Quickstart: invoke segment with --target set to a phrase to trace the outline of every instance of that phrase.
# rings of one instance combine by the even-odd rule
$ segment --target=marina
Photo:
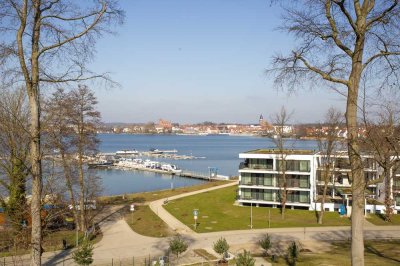
[[[178,160],[193,159],[197,159],[196,157],[184,155],[176,155],[177,150],[163,151],[156,149],[148,152],[141,152],[134,150],[132,151],[128,150],[118,151],[114,153],[106,153],[108,154],[101,153],[99,154],[88,162],[88,166],[91,168],[103,168],[125,170],[134,170],[150,172],[162,174],[182,176],[182,177],[209,180],[229,180],[229,176],[219,175],[217,172],[217,168],[213,167],[209,167],[208,173],[204,173],[180,169],[177,165],[163,162],[155,161],[148,159],[142,159],[145,158],[149,158],[153,157],[174,159]],[[167,155],[166,157],[162,155]]]
[[[99,150],[103,156],[115,156],[116,151],[135,150],[150,155],[141,157],[137,155],[118,156],[128,158],[155,161],[178,166],[183,171],[180,175],[169,173],[165,171],[151,170],[136,170],[132,168],[126,168],[107,165],[91,168],[103,183],[102,195],[110,195],[158,190],[182,187],[208,182],[208,177],[211,169],[215,170],[217,174],[231,177],[238,175],[238,167],[241,161],[238,156],[240,152],[256,149],[261,147],[270,148],[274,147],[274,143],[269,138],[236,136],[206,136],[202,137],[196,136],[120,134],[99,134],[100,144]],[[317,147],[317,142],[310,140],[288,140],[288,145],[302,149],[312,149]],[[156,148],[161,151],[177,151],[174,153],[150,154],[151,148]],[[190,178],[184,176],[196,176],[200,178]]]

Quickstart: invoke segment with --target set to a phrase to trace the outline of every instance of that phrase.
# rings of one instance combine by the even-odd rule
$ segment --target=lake
[[[270,139],[261,137],[217,135],[202,136],[192,135],[188,136],[176,135],[142,135],[120,134],[99,134],[99,138],[101,142],[99,149],[102,152],[114,152],[118,150],[130,150],[135,149],[139,151],[147,151],[153,148],[161,150],[171,150],[176,149],[178,155],[189,155],[197,157],[202,157],[202,159],[182,160],[154,159],[158,161],[175,164],[182,169],[199,172],[208,173],[210,167],[216,167],[220,175],[234,176],[238,175],[238,166],[241,161],[238,157],[239,153],[260,148],[275,148],[274,144]],[[173,187],[179,187],[188,186],[205,182],[200,180],[172,176],[140,171],[128,171],[112,169],[106,170],[98,170],[98,175],[103,179],[104,195],[109,195],[166,189]],[[306,149],[317,149],[316,142],[311,140],[288,140],[288,145],[293,148]]]

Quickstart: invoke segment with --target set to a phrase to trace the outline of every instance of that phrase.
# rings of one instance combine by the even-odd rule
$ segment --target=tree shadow
[[[400,259],[390,257],[380,251],[371,245],[370,244],[366,244],[365,246],[365,250],[369,253],[373,254],[379,257],[394,261],[400,263]]]

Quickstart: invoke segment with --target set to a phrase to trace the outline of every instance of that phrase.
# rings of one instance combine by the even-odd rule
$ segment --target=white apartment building
[[[310,150],[285,150],[284,155],[273,149],[259,149],[239,154],[239,158],[244,159],[239,168],[239,178],[238,203],[242,205],[270,206],[277,207],[281,206],[280,196],[282,192],[282,172],[281,166],[283,161],[286,166],[285,174],[287,182],[287,197],[286,208],[292,208],[314,210],[320,210],[324,183],[324,161],[326,157],[317,152]],[[327,200],[323,207],[327,211],[347,211],[347,215],[351,215],[351,173],[347,152],[336,152],[332,157],[331,175],[328,182]],[[368,186],[366,197],[366,213],[373,212],[384,213],[384,207],[383,203],[385,195],[384,181]],[[365,167],[364,172],[367,180],[377,180],[380,169],[371,156],[364,155],[363,159]],[[392,181],[392,189],[391,193],[395,203],[394,209],[400,211],[400,170]]]

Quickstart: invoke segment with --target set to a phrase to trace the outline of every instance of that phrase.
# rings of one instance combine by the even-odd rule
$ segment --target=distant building
[[[240,205],[249,204],[277,207],[281,205],[280,200],[282,181],[279,177],[283,172],[280,168],[282,155],[275,149],[264,150],[260,149],[239,154],[239,158],[244,159],[239,168],[239,180],[238,201]],[[325,156],[320,153],[309,150],[286,150],[284,162],[287,182],[287,208],[296,208],[312,210],[321,210],[321,200],[324,183],[323,173]],[[351,172],[347,152],[336,152],[333,156],[333,164],[328,184],[327,200],[323,207],[328,211],[338,211],[341,207],[346,209],[348,215],[351,215]],[[365,176],[370,180],[377,180],[376,184],[368,186],[366,198],[367,198],[366,213],[384,213],[385,207],[382,203],[385,197],[385,186],[384,181],[378,181],[379,166],[370,155],[362,155]],[[391,185],[391,198],[395,201],[394,212],[400,211],[400,171],[394,173],[394,180]]]

